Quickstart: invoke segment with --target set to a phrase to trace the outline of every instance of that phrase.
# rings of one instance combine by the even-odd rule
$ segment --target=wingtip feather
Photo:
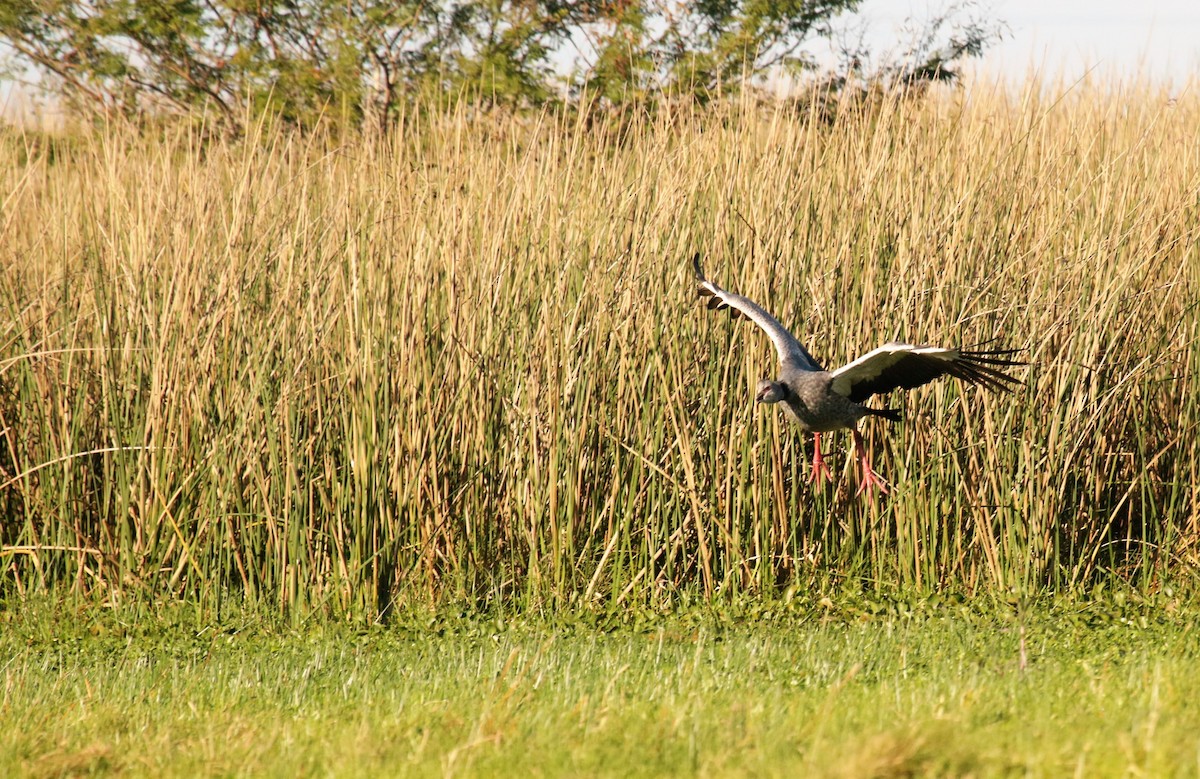
[[[1011,359],[1012,355],[1020,354],[1024,349],[1005,349],[1001,350],[961,350],[960,355],[963,359],[977,364],[981,363],[990,365],[1018,367],[1028,365],[1027,361]]]

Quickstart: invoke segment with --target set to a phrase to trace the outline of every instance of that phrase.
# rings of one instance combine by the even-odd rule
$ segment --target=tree
[[[804,46],[831,35],[833,19],[856,9],[861,0],[458,0],[443,2],[423,0],[7,0],[0,7],[0,38],[21,65],[32,65],[68,104],[134,113],[149,110],[212,115],[235,127],[247,116],[246,108],[271,113],[300,126],[311,126],[327,115],[346,122],[387,124],[402,100],[433,94],[450,94],[488,103],[529,105],[596,95],[611,103],[640,102],[671,94],[688,94],[703,102],[776,73],[801,73],[815,67]],[[954,79],[956,62],[978,54],[996,33],[981,23],[949,30],[949,42],[937,47],[949,24],[945,15],[927,28],[925,60],[893,64],[886,76],[900,82]],[[559,65],[574,52],[577,66],[564,76]]]

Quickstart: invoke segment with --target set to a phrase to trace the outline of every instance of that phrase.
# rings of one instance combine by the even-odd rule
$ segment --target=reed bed
[[[9,131],[0,145],[0,535],[4,593],[77,593],[115,603],[182,598],[216,608],[231,601],[286,613],[382,618],[392,609],[425,602],[611,609],[835,586],[1006,594],[1090,587],[1113,576],[1151,588],[1194,569],[1197,553],[1198,279],[1200,226],[1200,101],[1134,84],[1012,94],[984,89],[844,106],[835,121],[802,106],[740,104],[612,120],[599,112],[523,117],[484,115],[463,108],[414,111],[391,137],[330,141],[263,126],[241,140],[205,140],[179,129],[151,137],[118,127],[57,140]],[[752,325],[707,313],[695,302],[689,260],[699,250],[711,277],[768,305],[825,363],[838,365],[887,339],[1022,347],[1029,362],[1013,395],[992,395],[945,381],[895,399],[907,421],[865,425],[878,467],[892,482],[891,495],[857,499],[846,436],[835,436],[835,485],[813,490],[805,482],[809,441],[751,398],[755,381],[776,368],[773,349]]]

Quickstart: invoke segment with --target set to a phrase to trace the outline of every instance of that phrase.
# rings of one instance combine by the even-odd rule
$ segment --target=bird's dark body
[[[831,390],[832,376],[829,372],[804,370],[796,366],[784,365],[777,380],[787,390],[780,403],[784,412],[806,432],[821,433],[853,428],[860,419],[873,412],[865,406],[849,400]]]

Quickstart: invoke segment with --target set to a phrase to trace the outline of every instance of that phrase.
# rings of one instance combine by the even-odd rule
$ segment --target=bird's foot
[[[867,461],[863,459],[862,464],[862,478],[858,489],[855,495],[860,495],[865,491],[870,494],[874,489],[878,489],[882,494],[889,494],[887,482],[878,474],[872,469]]]
[[[871,468],[865,443],[861,435],[856,429],[852,429],[856,453],[862,470],[862,479],[856,495],[860,495],[865,491],[870,492],[876,488],[883,494],[888,494],[887,482]]]
[[[812,462],[812,466],[807,483],[811,484],[815,482],[819,483],[826,480],[832,481],[833,479],[829,469],[824,460],[821,450],[821,438],[819,433],[814,435],[814,454]]]
[[[806,483],[813,484],[814,482],[819,484],[824,481],[832,481],[833,477],[823,458],[819,455],[814,457],[811,470]]]

